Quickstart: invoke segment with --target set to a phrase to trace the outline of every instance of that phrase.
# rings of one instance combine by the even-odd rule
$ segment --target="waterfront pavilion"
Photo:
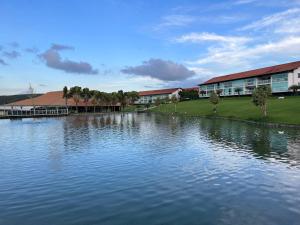
[[[49,92],[37,97],[19,101],[0,106],[0,115],[3,116],[52,116],[67,115],[71,112],[75,112],[78,111],[78,113],[89,112],[103,112],[120,111],[120,104],[113,105],[101,104],[92,104],[92,101],[84,102],[81,98],[77,105],[73,98],[69,98],[67,102],[63,97],[63,91],[55,91],[53,92]]]

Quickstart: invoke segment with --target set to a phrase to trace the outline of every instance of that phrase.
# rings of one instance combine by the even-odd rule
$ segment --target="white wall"
[[[135,104],[147,104],[151,99],[152,103],[158,98],[163,99],[167,97],[169,97],[171,99],[174,94],[179,100],[180,96],[179,93],[181,90],[182,89],[178,89],[178,90],[170,94],[155,95],[141,96],[138,101],[135,102]]]
[[[298,74],[300,74],[300,68],[297,69],[293,71],[294,72],[289,73],[288,78],[288,85],[289,87],[293,85],[299,85],[300,83],[300,77],[299,79]]]

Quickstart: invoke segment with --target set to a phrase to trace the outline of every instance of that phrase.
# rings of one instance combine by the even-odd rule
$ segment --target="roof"
[[[61,91],[55,91],[53,92],[49,92],[40,96],[30,99],[23,100],[14,102],[6,105],[10,106],[32,106],[33,104],[36,106],[65,106],[65,100],[63,97],[63,92]],[[75,102],[74,102],[73,98],[69,98],[71,99],[68,99],[68,106],[76,106]],[[78,104],[78,106],[85,106],[85,104],[82,99],[80,101]],[[92,106],[91,101],[89,101],[87,105],[88,106]]]
[[[179,90],[182,90],[179,88],[173,88],[169,89],[165,89],[157,90],[143,91],[139,92],[139,96],[157,95],[167,94],[171,94]]]
[[[199,91],[199,87],[193,87],[189,88],[184,88],[181,90],[186,91]]]
[[[254,77],[268,75],[284,72],[286,72],[294,70],[300,67],[300,61],[295,61],[297,62],[294,62],[273,66],[257,69],[244,72],[236,73],[222,76],[216,77],[213,78],[203,83],[204,84],[209,84],[227,81],[241,79],[252,77]]]

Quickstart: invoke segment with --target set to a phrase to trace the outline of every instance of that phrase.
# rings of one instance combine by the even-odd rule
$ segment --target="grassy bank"
[[[177,113],[190,116],[203,116],[214,117],[212,116],[222,117],[245,120],[287,124],[300,125],[300,96],[291,96],[284,99],[279,99],[275,97],[270,98],[268,102],[268,118],[263,118],[259,109],[251,101],[251,97],[222,98],[218,106],[218,110],[217,114],[213,114],[213,106],[208,99],[202,99],[198,100],[181,102],[177,104]],[[174,113],[174,104],[165,104],[151,110],[155,112],[168,113]]]
[[[124,112],[134,112],[137,108],[137,106],[133,105],[129,105],[131,106],[126,106],[125,108],[120,111]]]

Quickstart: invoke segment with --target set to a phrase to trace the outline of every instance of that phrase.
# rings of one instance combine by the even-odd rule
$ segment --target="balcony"
[[[258,85],[266,85],[271,84],[271,79],[268,79],[264,80],[258,80]]]
[[[256,86],[254,81],[250,81],[252,82],[245,82],[245,86]]]

